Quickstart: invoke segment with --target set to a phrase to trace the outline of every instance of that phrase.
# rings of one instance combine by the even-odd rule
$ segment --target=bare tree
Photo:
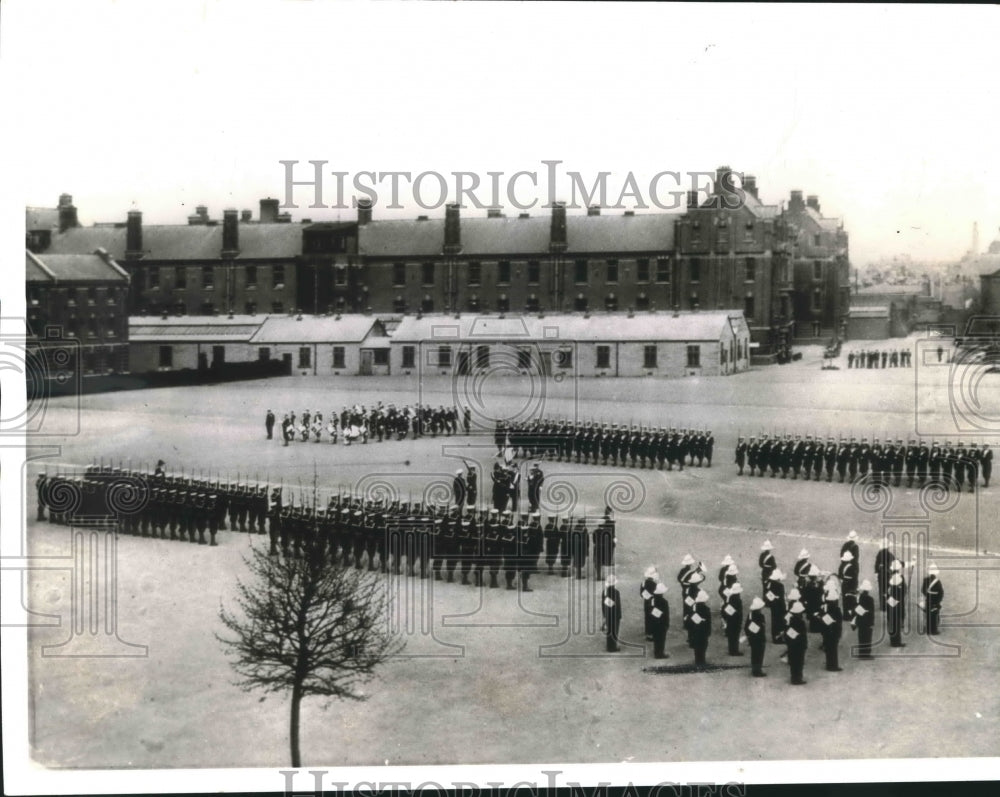
[[[245,559],[253,578],[247,582],[237,581],[236,612],[220,606],[220,619],[230,635],[215,635],[234,659],[232,666],[241,678],[237,684],[246,691],[258,689],[274,693],[291,691],[290,739],[292,767],[300,767],[299,721],[302,698],[312,695],[333,699],[365,700],[358,687],[375,677],[375,667],[403,649],[405,642],[390,628],[386,582],[375,573],[337,566],[311,551],[304,556],[270,557],[262,547],[255,546]]]

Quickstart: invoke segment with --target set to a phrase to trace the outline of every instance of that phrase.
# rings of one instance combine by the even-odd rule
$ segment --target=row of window
[[[169,267],[149,266],[146,270],[148,288],[161,288],[161,278],[165,270],[173,273],[173,287],[185,290],[188,286],[188,266]],[[245,265],[239,269],[244,275],[244,283],[246,288],[256,288],[258,284],[258,266]],[[215,266],[200,266],[201,284],[203,289],[213,289],[215,285]],[[271,284],[273,289],[280,289],[284,287],[285,279],[285,270],[283,265],[273,265],[271,269]],[[344,273],[342,269],[338,272]]]
[[[464,371],[468,368],[470,357],[474,360],[475,368],[482,369],[490,367],[491,351],[489,345],[477,345],[473,351],[459,351],[459,370]],[[542,369],[547,372],[553,367],[566,368],[573,368],[573,350],[568,348],[541,353],[543,359]],[[452,367],[452,346],[442,345],[432,350],[432,358],[428,364],[435,367]],[[658,346],[654,343],[643,346],[643,368],[654,369],[658,367]],[[607,369],[611,367],[611,345],[596,345],[596,369]],[[519,347],[517,351],[517,368],[529,371],[532,367],[532,349],[528,347]],[[697,344],[691,344],[686,346],[686,359],[687,367],[700,367],[701,346]],[[404,345],[402,351],[402,368],[415,368],[416,358],[416,346]],[[723,364],[725,364],[725,349],[723,348]]]
[[[472,362],[477,369],[489,368],[491,360],[491,350],[489,345],[478,345],[472,351],[464,350],[459,351],[459,370],[467,370]],[[573,349],[566,348],[542,353],[544,370],[549,371],[552,367],[573,368]],[[429,366],[451,368],[453,363],[453,346],[441,345],[432,350]],[[643,369],[654,369],[658,367],[658,346],[654,344],[643,345]],[[611,369],[611,345],[596,345],[596,369]],[[689,343],[686,347],[686,368],[697,368],[701,366],[701,345]],[[298,349],[297,369],[312,368],[313,347],[303,346]],[[173,347],[168,345],[159,346],[159,368],[174,368]],[[338,370],[346,368],[346,348],[342,346],[332,346],[332,369]],[[402,349],[402,368],[416,368],[416,345],[405,345]],[[520,347],[517,351],[518,368],[528,370],[532,368],[532,348]],[[373,366],[389,366],[389,349],[373,349]],[[223,346],[214,346],[212,364],[222,364],[225,360],[225,350]],[[723,366],[735,356],[730,343],[730,349],[721,346],[720,361]],[[748,341],[737,342],[735,357],[748,357]],[[267,361],[271,356],[271,347],[259,347],[258,360]]]
[[[654,282],[664,284],[671,282],[671,266],[669,258],[656,258],[654,271],[649,258],[638,258],[636,262],[636,283]],[[478,287],[482,285],[483,274],[482,263],[473,261],[466,264],[465,281],[471,287]],[[586,284],[590,282],[590,262],[583,258],[573,262],[574,284]],[[603,282],[613,284],[618,283],[622,277],[618,259],[605,260]],[[428,262],[421,264],[421,283],[425,288],[437,285],[436,278],[438,263]],[[497,261],[496,284],[507,285],[512,281],[512,261]],[[526,281],[528,285],[540,285],[541,262],[533,260],[526,263]],[[407,265],[398,261],[393,266],[393,287],[406,287]],[[754,257],[746,257],[743,263],[745,281],[755,281],[757,276],[757,265]],[[692,257],[689,262],[689,282],[696,283],[701,281],[701,260]]]
[[[479,287],[482,283],[483,277],[482,262],[472,261],[465,265],[465,280],[470,287]],[[587,284],[590,280],[589,262],[584,259],[574,260],[574,283],[579,284]],[[421,263],[421,285],[429,287],[436,284],[437,262]],[[667,284],[670,280],[670,261],[666,258],[657,258],[655,266],[655,282]],[[650,258],[641,258],[636,260],[636,282],[650,282],[652,272]],[[512,280],[512,261],[502,260],[497,262],[496,280],[498,284],[510,284]],[[528,285],[539,285],[541,278],[541,261],[531,260],[526,263],[526,281]],[[605,260],[604,282],[609,283],[617,283],[620,279],[620,268],[618,259]],[[406,287],[406,263],[398,262],[393,264],[393,287]]]
[[[103,300],[106,305],[116,305],[123,297],[122,289],[117,288],[99,288],[95,286],[89,286],[85,290],[72,286],[65,289],[66,302],[70,306],[95,306]],[[42,289],[37,286],[28,286],[26,298],[29,306],[39,306],[43,295]]]

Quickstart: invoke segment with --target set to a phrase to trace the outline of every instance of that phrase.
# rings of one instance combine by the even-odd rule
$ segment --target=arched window
[[[433,312],[434,308],[434,302],[429,294],[425,294],[421,303],[421,311],[425,313],[429,313]]]
[[[578,293],[576,297],[574,302],[575,310],[579,312],[583,312],[587,311],[588,307],[588,301],[583,293]]]
[[[507,294],[503,293],[498,297],[497,304],[497,308],[498,312],[504,313],[509,311],[509,299]]]
[[[644,292],[640,292],[636,299],[636,306],[638,310],[648,310],[650,305],[650,301],[648,295]]]
[[[533,293],[529,295],[526,304],[526,308],[528,312],[537,312],[539,308],[539,302],[538,298],[536,294]]]
[[[613,312],[618,310],[618,300],[616,295],[614,292],[610,292],[605,298],[604,302],[606,311]]]

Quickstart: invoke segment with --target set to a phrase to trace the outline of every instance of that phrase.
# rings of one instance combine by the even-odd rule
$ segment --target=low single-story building
[[[891,336],[892,326],[892,305],[852,305],[849,310],[847,334],[849,340],[882,340],[887,339]]]
[[[266,320],[266,316],[235,315],[231,318],[226,316],[130,317],[129,322],[130,364],[133,373],[187,369],[204,369],[230,362],[246,362],[262,359],[250,340]]]
[[[376,318],[359,314],[339,316],[236,315],[228,316],[132,317],[129,322],[131,370],[135,373],[161,370],[204,369],[224,364],[282,359],[289,363],[291,372],[305,374],[389,374],[389,340],[382,322]]]
[[[270,357],[279,357],[291,361],[293,372],[305,375],[388,375],[390,371],[390,357],[389,338],[383,324],[378,318],[361,314],[330,316],[270,316],[250,341],[262,351],[266,348]]]
[[[741,310],[706,312],[662,312],[555,315],[490,315],[472,314],[405,316],[391,337],[392,373],[459,374],[487,371],[495,373],[556,375],[560,373],[581,376],[654,376],[671,377],[730,374],[749,369],[750,331]]]

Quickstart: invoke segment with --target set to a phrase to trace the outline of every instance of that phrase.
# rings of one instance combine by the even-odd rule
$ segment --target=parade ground
[[[72,533],[68,527],[34,522],[34,478],[41,470],[96,462],[144,469],[163,459],[169,472],[282,486],[300,502],[341,492],[392,491],[403,501],[422,499],[429,484],[449,485],[455,468],[478,462],[482,497],[488,500],[494,420],[537,417],[712,430],[716,441],[712,465],[679,472],[541,461],[545,477],[542,512],[598,517],[608,503],[617,517],[616,571],[624,604],[621,653],[606,653],[600,626],[600,584],[588,565],[584,581],[537,572],[528,593],[401,577],[389,580],[406,649],[380,669],[363,702],[304,701],[301,734],[304,766],[970,757],[1000,755],[1000,538],[1000,486],[955,494],[902,485],[877,493],[863,485],[739,476],[732,459],[737,437],[763,433],[847,437],[1000,442],[965,424],[961,372],[918,355],[914,367],[881,370],[823,369],[819,348],[805,348],[803,360],[728,377],[607,380],[522,376],[294,377],[211,386],[55,398],[46,407],[46,424],[60,431],[26,468],[27,547],[48,569],[31,570],[22,596],[35,626],[29,629],[31,738],[35,759],[44,766],[77,768],[276,767],[288,765],[289,698],[240,690],[220,644],[219,605],[230,606],[250,545],[266,545],[266,536],[221,531],[218,547],[119,535],[116,554],[116,652],[103,658],[72,655]],[[841,673],[825,672],[817,634],[810,634],[803,687],[791,687],[779,645],[767,644],[765,678],[750,678],[749,655],[729,657],[719,627],[716,573],[726,553],[738,563],[746,607],[761,590],[757,558],[762,542],[770,539],[780,568],[788,574],[802,547],[822,569],[836,571],[841,544],[852,528],[860,535],[860,574],[874,583],[873,560],[888,535],[900,559],[912,561],[906,648],[891,648],[883,637],[868,662],[850,656],[856,636],[846,624],[840,646]],[[331,411],[378,403],[471,407],[473,434],[338,445],[265,440],[264,413]],[[705,563],[713,624],[706,671],[688,671],[693,658],[681,628],[681,598],[675,576],[686,553]],[[655,564],[669,591],[668,660],[655,660],[643,634],[640,582],[647,566]],[[945,592],[941,636],[926,637],[916,599],[929,561],[938,563]],[[973,414],[995,419],[1000,374],[986,374],[977,384]]]

